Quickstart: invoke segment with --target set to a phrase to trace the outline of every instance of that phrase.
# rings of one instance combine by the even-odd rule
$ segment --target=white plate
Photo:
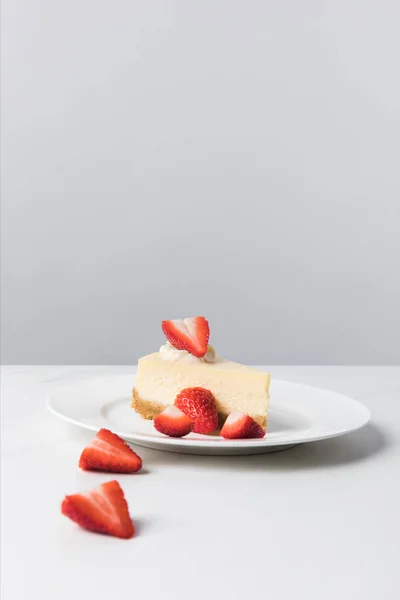
[[[370,411],[357,401],[337,393],[305,385],[278,380],[271,380],[270,395],[271,397],[266,437],[262,439],[238,440],[226,440],[217,435],[206,435],[192,434],[183,438],[171,438],[158,433],[153,426],[152,421],[143,420],[131,407],[131,392],[134,382],[134,375],[125,375],[90,380],[68,385],[51,394],[47,400],[47,407],[53,413],[69,422],[90,430],[96,431],[102,427],[110,429],[126,440],[135,444],[159,450],[197,454],[257,454],[279,450],[301,443],[325,439],[345,434],[360,428],[370,420]]]

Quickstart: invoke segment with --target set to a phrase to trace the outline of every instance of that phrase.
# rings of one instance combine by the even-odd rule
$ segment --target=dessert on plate
[[[136,379],[133,394],[132,406],[144,419],[153,419],[167,407],[174,404],[178,395],[188,388],[203,388],[210,391],[214,397],[220,426],[224,423],[230,413],[239,411],[251,417],[265,430],[268,410],[270,375],[255,368],[219,357],[212,346],[208,344],[210,332],[208,323],[204,317],[194,317],[178,320],[162,321],[162,327],[167,340],[159,351],[145,356],[139,359]]]

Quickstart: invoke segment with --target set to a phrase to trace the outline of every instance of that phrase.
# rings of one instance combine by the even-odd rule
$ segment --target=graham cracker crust
[[[164,410],[165,406],[157,403],[146,401],[140,398],[134,387],[132,391],[133,399],[131,406],[141,417],[147,420],[153,420],[158,414]]]
[[[141,417],[147,420],[153,420],[158,414],[164,410],[165,405],[155,403],[144,400],[141,398],[134,387],[132,391],[133,400],[131,406]],[[255,415],[250,415],[264,430],[266,429],[267,419],[265,416]],[[222,427],[228,415],[227,413],[218,412],[219,428]]]

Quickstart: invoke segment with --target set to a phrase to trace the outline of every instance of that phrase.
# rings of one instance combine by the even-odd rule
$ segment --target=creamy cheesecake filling
[[[215,362],[211,363],[194,357],[195,361],[187,360],[185,351],[177,351],[176,361],[165,358],[166,354],[173,356],[168,348],[164,352],[154,353],[139,359],[138,373],[136,379],[133,404],[135,409],[146,418],[153,418],[163,407],[173,404],[178,393],[183,389],[190,387],[203,387],[210,390],[215,397],[218,413],[225,417],[234,410],[240,410],[256,419],[265,428],[266,416],[268,406],[269,374],[247,366],[215,356]],[[143,415],[144,411],[148,412],[148,416]]]

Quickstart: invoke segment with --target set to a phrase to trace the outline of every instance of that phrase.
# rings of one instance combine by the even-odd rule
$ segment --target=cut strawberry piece
[[[221,430],[220,435],[225,438],[229,439],[252,438],[262,438],[265,436],[265,432],[261,426],[253,419],[249,416],[239,411],[235,411],[228,416]]]
[[[142,460],[118,435],[106,429],[100,429],[96,436],[83,451],[80,457],[79,463],[79,467],[86,470],[104,471],[118,473],[133,473],[139,471],[142,466]]]
[[[161,433],[173,437],[182,437],[190,433],[193,428],[193,420],[190,418],[175,406],[169,406],[154,418],[154,427]]]
[[[83,528],[92,531],[100,533],[107,534],[121,538],[131,538],[134,534],[134,526],[130,517],[127,503],[123,491],[117,481],[113,480],[103,484],[96,488],[86,492],[73,495],[67,495],[62,502],[61,510],[62,514],[66,516]]]
[[[207,320],[203,316],[195,317],[182,319],[162,321],[162,328],[164,333],[171,345],[180,350],[185,350],[195,356],[202,357],[206,354],[210,332]]]
[[[200,387],[195,387],[182,390],[177,396],[174,403],[178,408],[194,421],[193,431],[197,433],[207,434],[217,429],[218,425],[218,416],[215,399],[211,391]]]

